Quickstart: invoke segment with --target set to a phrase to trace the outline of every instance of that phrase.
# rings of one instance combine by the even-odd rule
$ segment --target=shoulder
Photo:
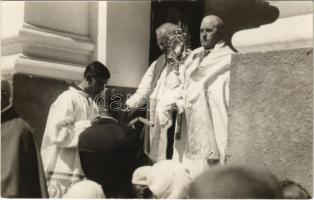
[[[53,105],[66,103],[67,102],[71,102],[72,100],[73,99],[74,99],[77,94],[76,92],[70,89],[69,89],[65,91],[60,94],[54,102]]]
[[[203,47],[199,47],[195,49],[191,52],[191,55],[195,55],[199,53],[203,50]]]
[[[228,45],[224,45],[221,49],[222,49],[222,51],[229,55],[235,54],[238,52],[233,51]]]
[[[15,126],[16,132],[16,134],[20,134],[22,136],[32,136],[32,132],[33,132],[32,128],[30,126],[26,121],[19,117],[19,118],[14,119],[13,122]]]
[[[202,51],[203,49],[203,47],[199,47],[195,49],[190,53],[193,54],[198,53]]]

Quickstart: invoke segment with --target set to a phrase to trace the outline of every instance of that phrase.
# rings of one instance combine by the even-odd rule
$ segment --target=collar
[[[1,113],[5,112],[6,111],[12,107],[12,103],[11,103],[3,109],[2,108]]]
[[[216,50],[221,48],[225,46],[226,45],[224,41],[222,39],[221,41],[217,42],[213,48],[211,49],[206,50],[203,48],[202,47],[202,51],[210,51],[211,52],[216,51]]]
[[[110,121],[116,122],[114,123],[119,124],[119,121],[116,119],[110,116],[101,115],[100,118],[96,123],[102,123]]]
[[[69,89],[73,91],[75,91],[79,93],[85,97],[90,97],[88,93],[86,92],[81,88],[77,85],[73,83],[71,83]]]
[[[4,109],[1,113],[1,123],[3,123],[20,117],[16,112],[12,105],[9,106],[11,107],[8,107],[5,111]]]
[[[69,90],[74,91],[78,93],[87,99],[87,100],[90,106],[91,102],[92,97],[91,99],[90,95],[77,85],[73,83],[71,85],[70,83]]]
[[[226,46],[224,45],[226,45],[224,41],[219,41],[219,42],[215,44],[214,48],[210,49],[204,49],[204,47],[201,47],[198,52],[199,53],[197,53],[193,55],[193,60],[197,58],[201,58],[199,59],[201,60],[210,53],[214,52],[224,47]]]

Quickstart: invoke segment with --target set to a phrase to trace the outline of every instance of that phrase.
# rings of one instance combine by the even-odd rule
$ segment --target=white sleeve
[[[70,98],[66,95],[64,95],[59,97],[55,103],[51,107],[48,117],[45,133],[45,137],[48,137],[50,142],[62,148],[72,148],[77,147],[79,135],[88,127],[91,125],[89,120],[74,121],[74,116],[75,102],[72,102]]]
[[[230,83],[230,73],[229,71],[226,75],[226,78],[224,84],[224,102],[226,107],[229,107],[229,93],[230,89],[229,91]]]
[[[131,108],[138,108],[149,100],[149,96],[151,92],[154,88],[152,88],[152,82],[154,69],[156,62],[157,61],[154,61],[144,75],[141,81],[135,94],[134,94],[126,101],[126,105],[130,107]]]

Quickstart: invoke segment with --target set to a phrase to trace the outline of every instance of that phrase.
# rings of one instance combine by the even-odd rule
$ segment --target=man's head
[[[110,73],[106,66],[100,62],[96,61],[94,61],[87,66],[84,73],[84,78],[87,84],[86,85],[84,88],[84,89],[90,96],[94,97],[99,94],[100,94],[100,92],[104,90],[105,86],[107,83],[110,77]]]
[[[197,198],[220,199],[273,199],[282,198],[282,192],[279,183],[275,177],[271,173],[266,170],[260,169],[255,169],[247,167],[239,166],[234,166],[224,166],[214,167],[197,177],[191,187],[190,194],[190,198],[197,199]]]
[[[214,48],[215,44],[220,41],[224,39],[223,32],[223,28],[224,22],[217,16],[213,15],[209,15],[204,17],[201,23],[200,30],[200,41],[202,46],[206,49],[210,49]]]
[[[9,82],[5,77],[1,76],[1,110],[8,106],[10,104],[11,92],[10,84]]]
[[[293,181],[289,180],[283,180],[282,182],[281,180],[281,185],[283,192],[283,198],[286,199],[311,199],[311,197],[306,189],[304,188],[299,184]]]
[[[162,52],[165,52],[167,47],[168,40],[168,34],[172,31],[173,31],[178,28],[178,26],[172,23],[168,23],[170,22],[163,24],[156,29],[157,43]]]

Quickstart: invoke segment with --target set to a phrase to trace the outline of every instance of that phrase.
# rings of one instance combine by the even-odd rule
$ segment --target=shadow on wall
[[[227,43],[232,46],[231,41],[233,35],[237,32],[246,29],[256,28],[262,25],[272,23],[278,19],[280,13],[277,7],[271,6],[269,3],[262,0],[249,0],[245,1],[223,0],[213,0],[209,1],[205,1],[204,10],[205,8],[204,15],[216,15],[220,16],[225,23],[226,33],[226,37]]]
[[[53,103],[60,94],[68,88],[68,84],[64,81],[45,78],[36,77],[28,75],[20,74],[15,74],[13,77],[13,103],[15,107],[17,112],[21,115],[24,120],[28,122],[35,132],[36,138],[38,140],[38,144],[41,144],[42,139],[46,124],[46,122],[51,104]]]

